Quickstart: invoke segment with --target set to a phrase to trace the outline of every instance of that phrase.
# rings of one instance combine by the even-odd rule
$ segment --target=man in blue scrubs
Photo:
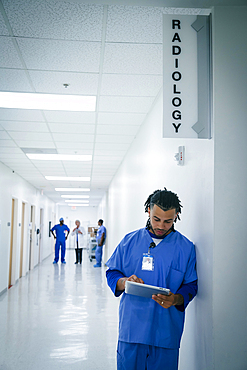
[[[119,336],[117,352],[117,370],[177,370],[180,342],[183,330],[185,309],[190,301],[195,297],[197,290],[196,257],[193,243],[173,228],[178,218],[182,207],[178,196],[174,193],[165,189],[156,191],[150,195],[145,203],[145,210],[149,215],[146,227],[127,234],[119,244],[106,264],[109,268],[106,273],[108,285],[117,297],[122,295],[119,308]],[[153,285],[170,289],[171,293],[167,296],[161,295],[153,295],[151,299],[125,294],[125,280]],[[150,263],[146,263],[147,256]]]
[[[65,244],[70,231],[70,230],[67,225],[64,224],[64,219],[62,218],[59,219],[60,224],[55,225],[51,230],[50,230],[56,240],[55,247],[55,257],[53,263],[54,264],[56,264],[57,263],[59,259],[59,254],[60,246],[61,244],[61,263],[66,264],[65,257],[65,252],[66,248]],[[55,230],[56,234],[55,236],[54,232]],[[66,232],[67,230],[67,234],[66,236]]]
[[[106,235],[106,229],[103,225],[103,220],[101,219],[99,219],[98,223],[99,229],[98,229],[96,237],[97,245],[95,252],[96,264],[95,263],[94,267],[101,267],[102,257],[103,251],[103,247],[105,243]]]

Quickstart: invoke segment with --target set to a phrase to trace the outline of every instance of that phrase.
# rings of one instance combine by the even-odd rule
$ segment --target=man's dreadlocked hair
[[[178,197],[177,194],[167,190],[165,187],[164,190],[157,190],[155,191],[151,194],[149,196],[144,204],[145,210],[145,212],[148,212],[148,208],[152,209],[154,205],[155,204],[164,211],[169,211],[167,210],[175,209],[178,214],[177,217],[174,222],[176,222],[177,218],[180,220],[179,214],[181,213],[181,208],[182,206]],[[150,218],[149,218],[146,225],[146,228],[149,229],[151,228]]]

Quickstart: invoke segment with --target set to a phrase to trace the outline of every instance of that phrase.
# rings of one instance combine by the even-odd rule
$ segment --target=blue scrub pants
[[[65,258],[65,248],[66,250],[65,244],[65,240],[63,241],[56,239],[55,248],[55,257],[54,261],[58,262],[59,260],[59,256],[60,244],[61,246],[61,262],[64,262]]]
[[[103,246],[101,246],[97,245],[95,252],[95,256],[97,264],[97,265],[101,266],[102,256],[103,250]]]
[[[169,349],[142,344],[132,343],[128,343],[119,341],[117,351],[117,370],[177,370],[178,368],[179,349]]]

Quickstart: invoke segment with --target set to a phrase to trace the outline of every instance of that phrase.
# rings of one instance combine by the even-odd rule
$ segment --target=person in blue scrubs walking
[[[174,224],[179,218],[182,206],[177,194],[166,189],[157,190],[149,196],[144,205],[149,216],[146,227],[127,234],[119,244],[106,264],[109,268],[106,273],[108,284],[116,297],[122,295],[119,308],[119,334],[117,352],[117,370],[178,370],[178,363],[180,342],[184,325],[185,310],[190,301],[195,297],[197,290],[196,256],[193,243],[175,229]],[[144,284],[152,285],[171,289],[170,295],[166,296],[160,294],[152,296],[152,299],[132,295],[124,293],[126,280]]]
[[[103,220],[101,219],[99,219],[98,223],[99,229],[98,229],[96,237],[97,245],[95,252],[96,264],[95,263],[94,267],[101,267],[102,257],[103,251],[103,247],[105,243],[106,235],[106,229],[104,225],[103,227]]]
[[[66,264],[65,257],[66,243],[70,230],[67,225],[64,224],[64,219],[62,218],[59,219],[60,224],[55,225],[51,230],[50,230],[56,240],[55,247],[55,257],[53,263],[54,264],[56,264],[57,263],[59,259],[59,254],[60,246],[61,244],[61,263]],[[54,230],[57,233],[55,234],[54,235]],[[67,230],[67,234],[66,236],[66,232]]]

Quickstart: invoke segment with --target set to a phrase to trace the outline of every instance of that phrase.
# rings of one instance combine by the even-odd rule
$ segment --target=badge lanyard
[[[153,242],[151,242],[148,251],[148,253],[144,253],[143,255],[142,266],[142,270],[151,271],[155,270],[154,269],[154,259],[153,255],[150,254],[150,249],[155,247],[157,245]]]

